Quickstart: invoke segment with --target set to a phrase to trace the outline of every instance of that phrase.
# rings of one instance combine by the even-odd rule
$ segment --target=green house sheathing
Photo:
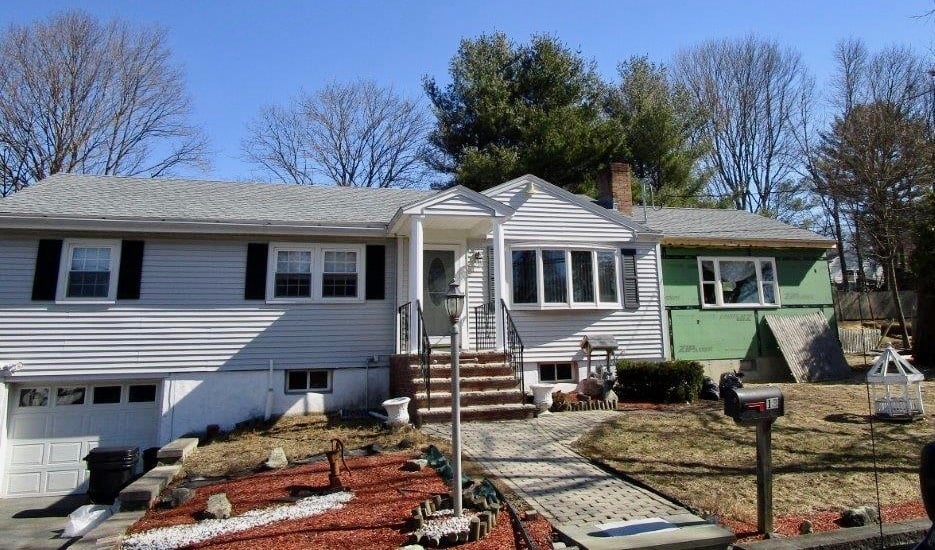
[[[779,357],[780,353],[776,342],[764,320],[766,314],[794,315],[820,310],[834,326],[834,310],[825,249],[793,248],[788,249],[728,248],[680,248],[662,246],[662,273],[672,358],[688,360],[749,360],[765,357]],[[698,256],[728,257],[733,256],[770,257],[775,258],[781,307],[702,309],[701,304]]]

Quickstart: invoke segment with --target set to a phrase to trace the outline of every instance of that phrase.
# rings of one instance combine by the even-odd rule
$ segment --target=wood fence
[[[834,293],[835,308],[838,320],[851,321],[862,320],[884,320],[897,319],[898,315],[896,306],[889,291],[875,291],[867,292],[848,291]],[[912,291],[901,291],[899,294],[906,320],[911,322],[916,313],[916,293]]]
[[[842,349],[846,353],[867,353],[871,350],[877,347],[881,337],[881,331],[877,328],[842,328],[838,327],[838,334]]]

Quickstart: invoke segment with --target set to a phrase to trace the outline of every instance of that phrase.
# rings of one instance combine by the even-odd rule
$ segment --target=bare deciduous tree
[[[798,148],[795,135],[803,105],[811,96],[812,82],[797,53],[774,42],[750,36],[737,40],[724,39],[709,41],[679,53],[675,59],[679,81],[688,90],[696,106],[708,115],[701,132],[712,146],[706,162],[713,172],[712,184],[714,193],[730,198],[735,207],[787,219],[794,212],[799,193],[795,170]]]
[[[301,95],[287,107],[266,107],[248,127],[250,137],[242,143],[246,158],[280,180],[309,185],[322,180],[342,186],[377,187],[408,187],[422,185],[428,172],[425,161],[425,144],[430,122],[420,104],[401,97],[390,87],[381,87],[369,80],[349,83],[333,83],[314,93]]]
[[[163,175],[181,165],[205,166],[205,141],[201,131],[187,123],[190,106],[180,68],[172,64],[163,29],[138,27],[116,20],[104,24],[81,12],[68,12],[28,26],[10,26],[0,37],[0,196],[7,195],[59,171],[117,175]]]

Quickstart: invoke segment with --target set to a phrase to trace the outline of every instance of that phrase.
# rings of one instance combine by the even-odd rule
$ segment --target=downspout
[[[663,347],[663,360],[672,360],[669,333],[668,318],[665,299],[662,264],[661,244],[657,243],[655,247],[657,278],[659,301],[659,312],[661,336]]]

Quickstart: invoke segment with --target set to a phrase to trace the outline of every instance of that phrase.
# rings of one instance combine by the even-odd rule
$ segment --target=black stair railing
[[[415,307],[419,327],[418,354],[420,370],[425,386],[426,396],[426,407],[430,409],[430,374],[431,352],[431,343],[426,330],[420,303],[417,299],[415,302],[408,302],[398,307],[399,339],[399,353],[409,355],[412,341],[412,311]]]
[[[494,349],[496,344],[496,320],[494,303],[490,302],[477,306],[473,308],[475,350],[480,351]]]
[[[420,332],[419,349],[420,370],[425,384],[426,394],[426,408],[431,410],[431,386],[430,375],[431,353],[431,342],[428,335],[424,321],[420,302],[416,299],[415,303],[418,316]]]
[[[411,302],[407,302],[398,308],[398,352],[402,354],[408,354],[410,349],[411,306]]]
[[[501,298],[502,325],[505,331],[505,344],[508,361],[512,369],[514,378],[519,382],[521,403],[525,403],[524,363],[524,344],[505,302]]]

